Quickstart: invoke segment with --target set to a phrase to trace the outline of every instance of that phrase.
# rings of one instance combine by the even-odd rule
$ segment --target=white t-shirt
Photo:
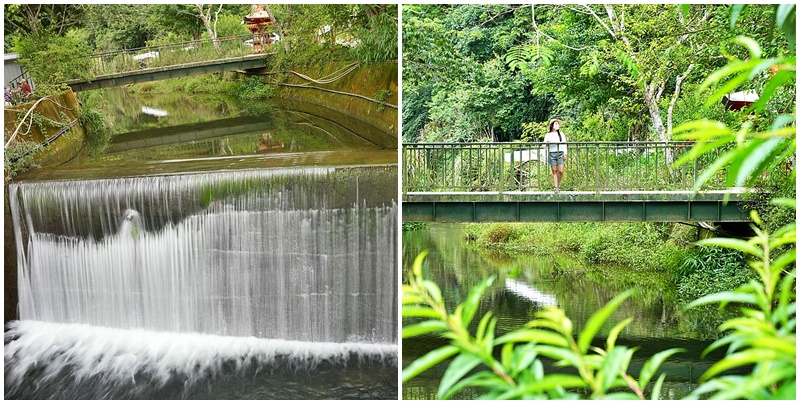
[[[558,144],[547,145],[547,152],[553,152],[562,151],[565,157],[567,154],[567,145],[561,142],[567,142],[566,134],[561,133],[561,141],[559,138],[559,134],[555,132],[549,132],[545,135],[544,142],[549,143],[560,143]]]

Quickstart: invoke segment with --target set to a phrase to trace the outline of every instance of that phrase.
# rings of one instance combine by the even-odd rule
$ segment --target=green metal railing
[[[252,35],[239,36],[219,38],[215,40],[201,40],[138,48],[104,53],[94,54],[88,57],[90,60],[88,74],[93,77],[137,71],[148,68],[183,65],[226,59],[241,59],[254,56],[254,48],[245,41],[253,38]]]
[[[408,143],[402,147],[403,182],[404,192],[465,192],[552,191],[553,187],[552,171],[548,165],[545,143]],[[692,142],[567,142],[568,154],[564,176],[560,188],[564,191],[663,191],[692,189],[699,174],[717,159],[719,154],[712,153],[705,155],[691,163],[676,167],[672,163],[692,147]],[[707,182],[704,189],[725,189],[724,173],[719,173]]]

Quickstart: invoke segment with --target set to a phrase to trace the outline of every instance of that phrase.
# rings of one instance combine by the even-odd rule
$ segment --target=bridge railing
[[[404,192],[462,192],[553,191],[552,171],[548,164],[545,143],[405,143],[402,148],[403,182]],[[564,176],[560,188],[565,191],[660,191],[692,189],[700,173],[717,159],[719,154],[707,154],[691,163],[675,168],[672,163],[692,147],[692,142],[566,142],[568,150]],[[704,185],[709,189],[726,189],[723,174],[718,174]]]
[[[219,38],[215,40],[201,40],[176,43],[95,54],[89,56],[91,61],[89,75],[95,77],[105,75],[130,72],[148,68],[182,65],[213,60],[243,58],[254,54],[254,48],[245,41],[252,39],[252,35]]]

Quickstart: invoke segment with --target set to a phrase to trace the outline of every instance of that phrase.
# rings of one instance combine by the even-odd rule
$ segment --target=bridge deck
[[[685,221],[732,222],[750,222],[749,214],[743,207],[743,188],[729,191],[710,191],[704,192],[682,191],[650,191],[564,192],[557,194],[550,192],[410,192],[404,193],[402,207],[403,221],[444,222],[573,222],[681,222]],[[725,194],[729,197],[726,203]]]
[[[245,35],[167,44],[88,55],[84,61],[85,77],[66,80],[66,84],[76,91],[118,86],[172,78],[234,70],[242,70],[266,67],[266,57],[270,54],[254,53],[254,48],[246,42],[252,35]]]
[[[178,65],[156,67],[97,76],[90,80],[79,79],[66,82],[74,92],[127,85],[173,78],[227,71],[261,68],[266,66],[265,56],[261,54],[247,55],[240,57],[222,59],[180,64]]]

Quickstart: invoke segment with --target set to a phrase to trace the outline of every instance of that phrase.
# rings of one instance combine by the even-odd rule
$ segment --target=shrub
[[[86,105],[81,109],[81,114],[78,119],[81,125],[86,131],[86,138],[88,153],[93,156],[103,153],[110,143],[113,136],[112,130],[109,125],[108,120],[101,111],[93,107]]]
[[[250,76],[239,83],[236,93],[239,98],[246,100],[254,100],[270,98],[274,95],[274,88],[266,84],[257,76]]]
[[[39,143],[31,141],[23,141],[21,142],[13,142],[4,150],[4,162],[5,180],[32,169],[41,167],[33,160],[33,155],[43,149]]]
[[[749,281],[754,276],[744,262],[744,256],[741,251],[724,249],[717,247],[701,247],[700,249],[686,257],[683,263],[676,271],[678,282],[677,290],[679,300],[685,303],[698,299],[704,296],[728,290],[733,290]]]
[[[479,243],[484,244],[491,244],[506,243],[517,237],[515,229],[513,225],[508,223],[492,223],[479,237]]]

